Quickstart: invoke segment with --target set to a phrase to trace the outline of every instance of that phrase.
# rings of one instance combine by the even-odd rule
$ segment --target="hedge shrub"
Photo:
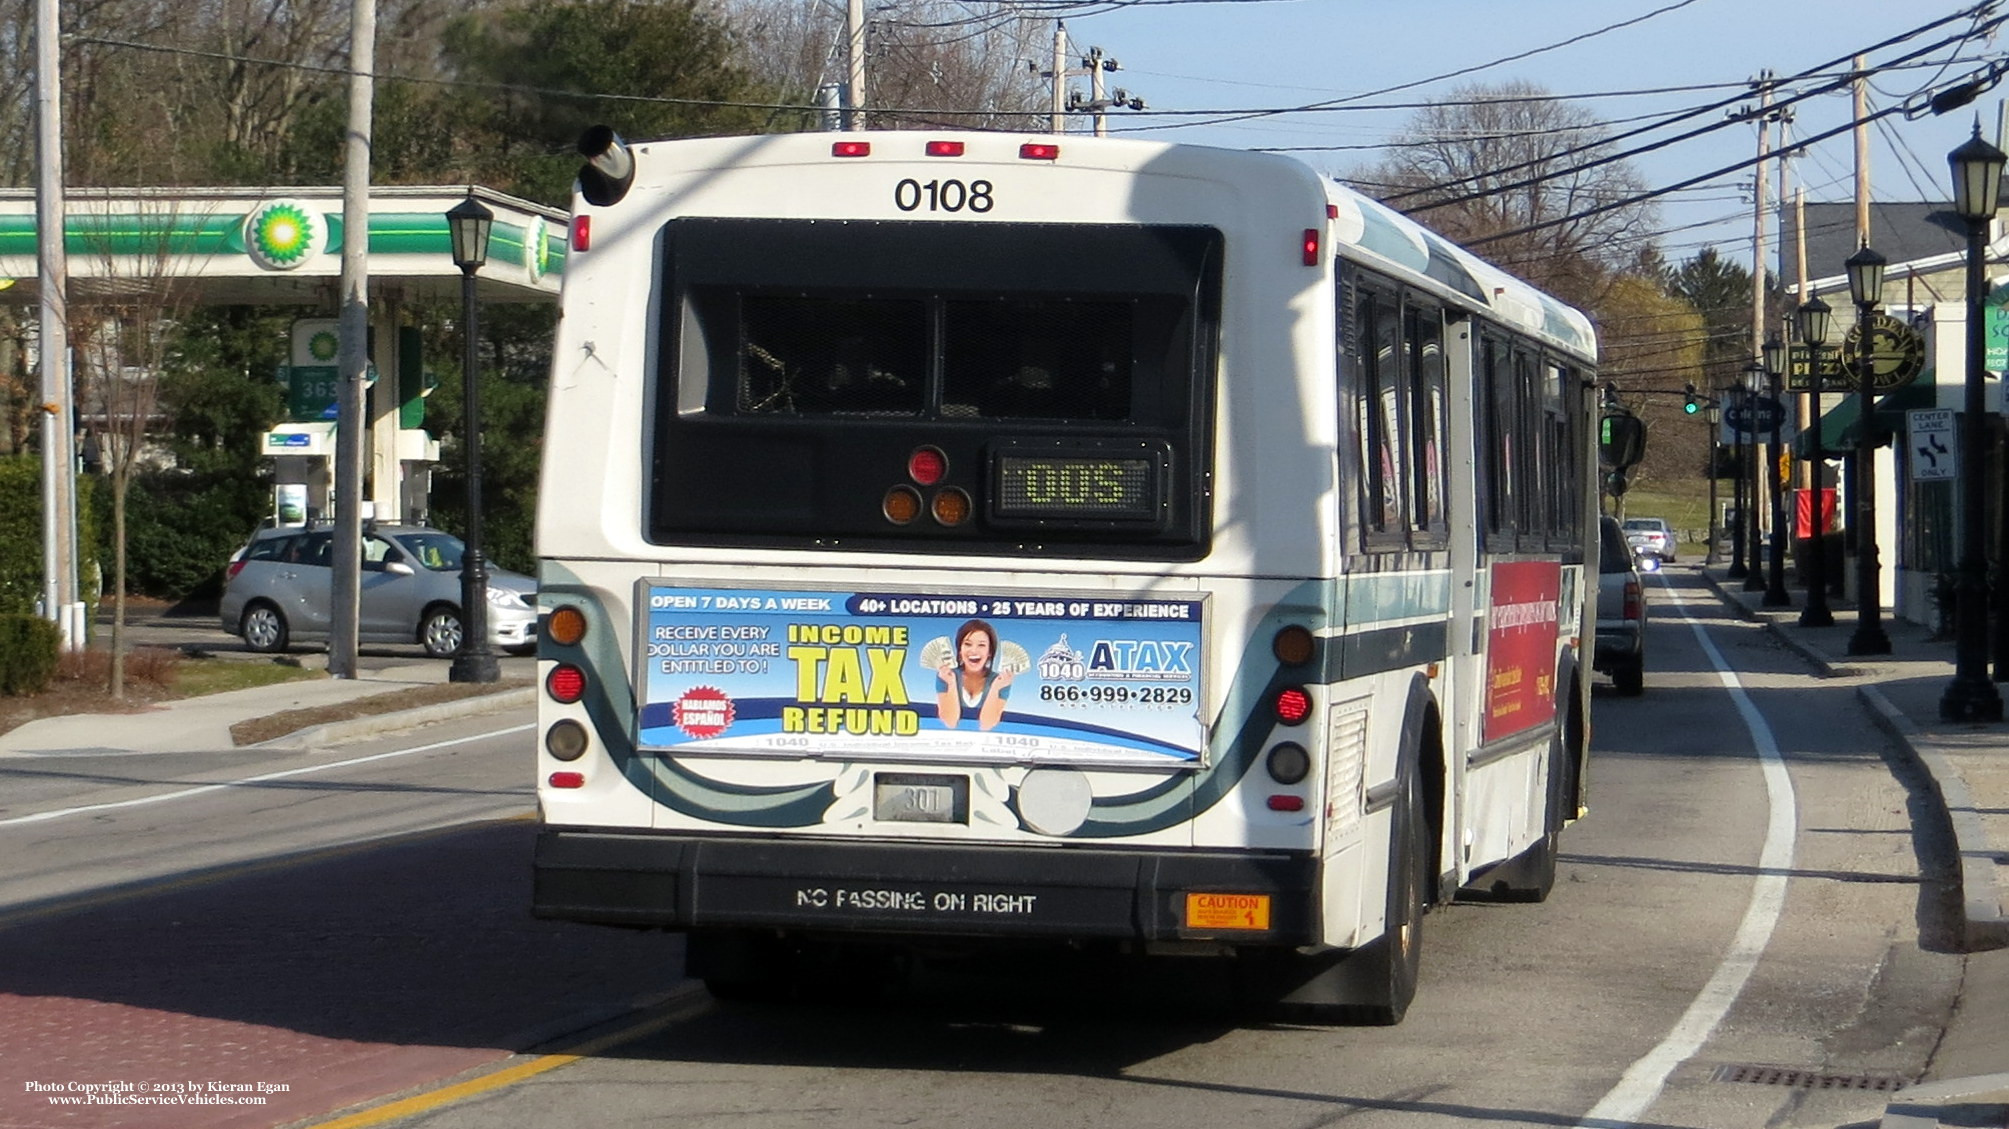
[[[38,694],[47,688],[56,673],[60,638],[55,622],[29,614],[0,614],[0,695],[23,696]]]

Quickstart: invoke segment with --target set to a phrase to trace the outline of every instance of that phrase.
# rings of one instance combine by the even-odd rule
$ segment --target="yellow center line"
[[[685,1019],[710,1005],[710,997],[694,984],[651,1009],[657,1013],[628,1026],[588,1040],[567,1049],[519,1062],[485,1075],[324,1122],[312,1122],[313,1129],[361,1129],[428,1112],[511,1085],[594,1056],[616,1046],[648,1036]]]

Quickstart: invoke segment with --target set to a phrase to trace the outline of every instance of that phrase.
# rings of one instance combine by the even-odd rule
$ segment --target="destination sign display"
[[[1011,520],[1075,520],[1157,522],[1163,517],[1161,492],[1166,458],[1159,452],[1132,449],[1120,454],[1085,451],[1002,451],[993,456],[994,488],[991,498],[991,516]]]

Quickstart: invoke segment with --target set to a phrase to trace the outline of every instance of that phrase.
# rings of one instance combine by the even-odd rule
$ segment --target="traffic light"
[[[1684,385],[1684,401],[1683,410],[1685,414],[1692,415],[1696,414],[1701,410],[1702,404],[1694,384],[1691,382]]]

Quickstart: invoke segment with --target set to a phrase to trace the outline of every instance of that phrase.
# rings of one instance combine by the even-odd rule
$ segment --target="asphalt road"
[[[1307,1028],[1193,1006],[1215,973],[1195,964],[1168,983],[1058,965],[932,975],[898,995],[835,982],[820,1001],[788,1006],[718,1005],[683,981],[674,937],[529,921],[527,733],[480,736],[481,724],[283,758],[14,758],[0,764],[0,1013],[0,1126],[53,1124],[27,1081],[202,1079],[287,1085],[264,1105],[165,1121],[161,1108],[92,1107],[63,1125],[278,1125],[393,1093],[409,1099],[387,1123],[442,1129],[499,1126],[1000,1126],[1438,1125],[1800,1127],[1873,1124],[1890,1094],[1870,1087],[1920,1075],[1958,1000],[1964,959],[1948,951],[1947,845],[1920,827],[1921,788],[1860,714],[1846,685],[1819,683],[1757,628],[1730,620],[1677,572],[1668,581],[1703,624],[1699,634],[1668,599],[1656,604],[1645,696],[1595,695],[1592,813],[1567,833],[1557,893],[1544,906],[1444,906],[1425,921],[1424,986],[1404,1025],[1388,1029]],[[293,768],[310,772],[196,792]],[[604,1035],[580,1058],[574,1040]]]

